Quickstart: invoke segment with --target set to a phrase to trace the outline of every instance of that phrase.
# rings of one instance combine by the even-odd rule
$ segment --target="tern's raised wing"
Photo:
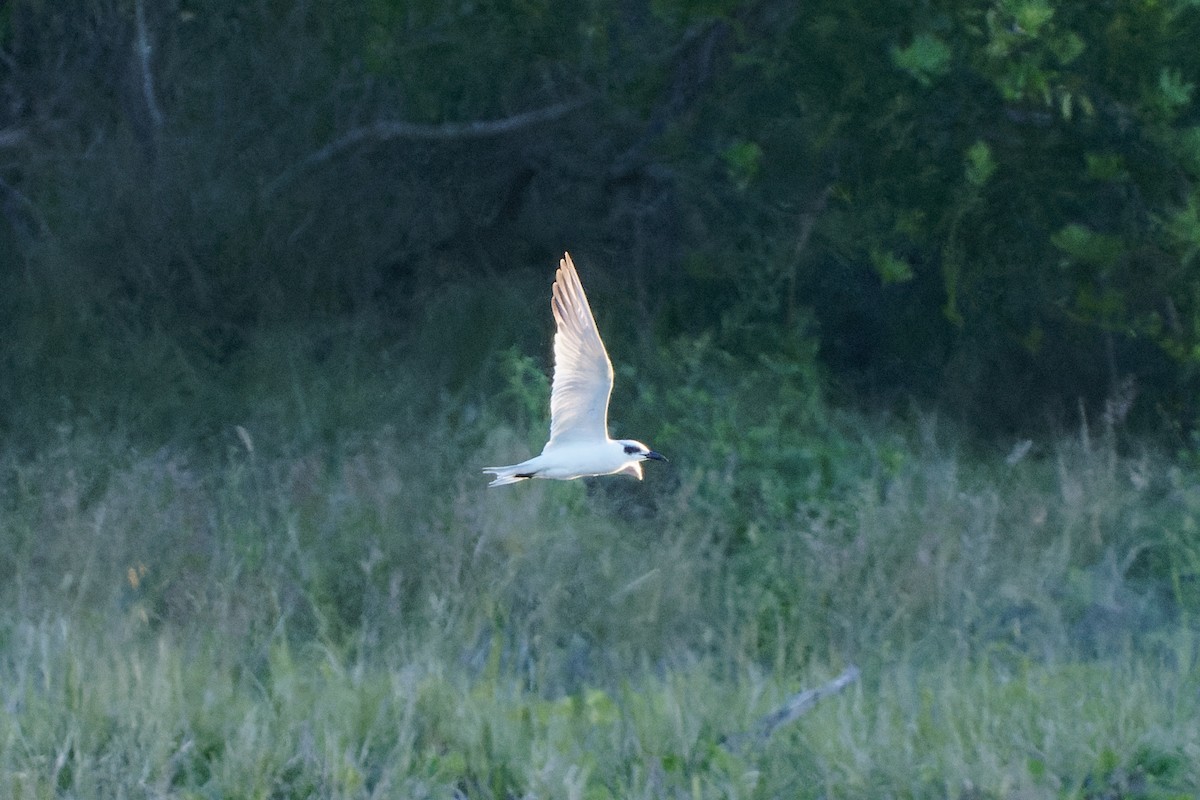
[[[607,439],[607,409],[613,382],[613,368],[600,337],[587,299],[570,256],[567,252],[560,264],[553,287],[552,308],[557,327],[554,343],[555,366],[551,399],[551,429],[548,447],[565,442],[588,441],[602,442]]]

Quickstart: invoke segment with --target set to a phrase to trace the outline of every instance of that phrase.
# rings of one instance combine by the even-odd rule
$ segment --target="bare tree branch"
[[[723,743],[728,749],[735,749],[748,744],[765,742],[778,729],[794,722],[814,707],[819,700],[842,691],[848,686],[858,680],[861,674],[858,666],[850,665],[837,677],[821,686],[801,692],[790,697],[783,706],[760,719],[754,731],[727,737]]]
[[[137,31],[135,49],[141,74],[141,85],[143,98],[156,135],[163,126],[163,115],[158,105],[155,93],[152,67],[150,61],[152,50],[145,18],[144,4],[143,0],[136,0],[135,7],[135,18]]]
[[[371,141],[378,142],[394,139],[433,141],[454,141],[495,137],[515,132],[525,128],[559,119],[587,104],[591,98],[580,98],[498,119],[436,124],[425,124],[382,120],[350,130],[314,152],[300,162],[271,181],[263,191],[268,197],[293,180],[303,171],[319,165],[365,142]]]
[[[793,0],[760,0],[745,5],[727,19],[715,19],[695,24],[683,34],[667,64],[670,77],[640,136],[624,151],[613,159],[606,178],[613,183],[625,180],[635,173],[647,170],[650,165],[651,149],[667,130],[701,101],[712,86],[717,74],[730,66],[733,55],[748,48],[747,41],[779,29],[791,15],[797,14],[797,5]]]
[[[796,322],[798,304],[797,289],[799,267],[806,251],[815,225],[821,213],[825,211],[828,200],[835,186],[831,183],[826,185],[814,200],[810,202],[800,215],[800,226],[796,244],[788,275],[787,302],[787,321],[790,326]]]
[[[671,61],[671,78],[639,137],[623,152],[615,157],[608,171],[608,181],[622,181],[635,172],[646,168],[647,155],[654,144],[674,121],[697,102],[711,82],[714,73],[715,55],[719,44],[729,36],[729,26],[722,19],[692,26],[684,34]]]

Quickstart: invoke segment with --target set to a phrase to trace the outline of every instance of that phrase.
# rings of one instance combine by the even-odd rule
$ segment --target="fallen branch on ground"
[[[749,744],[763,743],[773,735],[776,730],[795,721],[815,706],[818,701],[826,697],[840,692],[859,679],[861,673],[857,666],[851,664],[837,677],[823,685],[791,696],[783,706],[760,719],[754,730],[727,737],[721,743],[728,749],[737,749]]]

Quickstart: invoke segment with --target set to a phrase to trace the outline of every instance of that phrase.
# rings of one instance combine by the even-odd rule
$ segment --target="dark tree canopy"
[[[402,337],[423,324],[413,305],[485,278],[544,279],[567,246],[596,267],[595,293],[627,296],[642,341],[705,340],[748,367],[816,358],[846,396],[870,403],[914,396],[939,403],[988,430],[1021,428],[1047,410],[1133,397],[1144,420],[1192,428],[1200,357],[1200,47],[1200,6],[1192,0],[864,2],[652,2],[564,4],[499,0],[452,4],[419,0],[205,2],[122,0],[17,0],[0,8],[0,184],[5,400],[18,406],[45,392],[71,394],[64,353],[92,363],[95,341],[169,341],[193,364],[219,365],[260,327],[378,313]],[[493,293],[487,313],[505,315],[516,299]],[[467,344],[457,358],[482,357]]]

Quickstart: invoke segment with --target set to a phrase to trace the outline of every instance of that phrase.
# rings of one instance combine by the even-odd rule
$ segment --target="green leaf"
[[[584,704],[589,724],[594,726],[611,724],[617,721],[619,717],[617,706],[607,693],[599,689],[587,689],[584,694]]]
[[[870,255],[871,262],[884,284],[892,284],[908,282],[913,279],[914,275],[912,268],[908,263],[889,251],[872,248]]]
[[[1061,64],[1066,65],[1071,63],[1081,55],[1085,48],[1085,41],[1073,31],[1055,38],[1051,45],[1052,50]]]
[[[745,191],[759,172],[763,153],[761,146],[754,142],[746,141],[738,141],[728,146],[721,155],[731,181],[740,191]]]
[[[1065,91],[1060,94],[1060,112],[1063,119],[1070,120],[1073,113],[1073,97],[1071,93]]]
[[[1160,74],[1158,82],[1160,93],[1166,105],[1170,108],[1178,108],[1189,104],[1196,84],[1184,80],[1179,69],[1164,68]]]
[[[983,140],[977,140],[968,150],[966,156],[966,178],[968,182],[977,187],[983,187],[995,171],[997,167],[990,148]]]
[[[907,48],[894,48],[892,52],[893,64],[907,72],[925,86],[930,85],[933,78],[946,74],[949,70],[949,64],[952,54],[950,47],[932,34],[923,33],[917,35]]]
[[[1200,253],[1200,195],[1192,194],[1184,206],[1176,209],[1163,219],[1161,223],[1163,228],[1176,247],[1181,250],[1181,262],[1185,265],[1190,265]]]
[[[902,234],[910,239],[916,240],[922,238],[927,232],[928,225],[926,212],[922,209],[916,208],[910,208],[897,211],[896,220],[893,227],[895,231]]]
[[[1126,249],[1122,238],[1113,235],[1097,233],[1080,224],[1069,224],[1051,236],[1051,242],[1074,260],[1080,263],[1103,267],[1111,266]]]
[[[1014,11],[1014,19],[1017,26],[1025,33],[1031,36],[1037,36],[1043,27],[1050,21],[1054,14],[1054,8],[1045,0],[1029,0],[1019,4]]]

